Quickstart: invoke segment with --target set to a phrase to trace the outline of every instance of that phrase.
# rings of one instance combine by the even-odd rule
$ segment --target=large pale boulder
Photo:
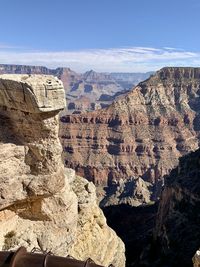
[[[62,82],[54,76],[40,75],[34,75],[2,74],[0,82],[0,105],[8,107],[17,109],[23,111],[35,113],[47,112],[61,110],[65,107],[65,100],[64,95],[65,95]]]

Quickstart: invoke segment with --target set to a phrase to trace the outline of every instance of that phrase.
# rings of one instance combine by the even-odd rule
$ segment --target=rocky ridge
[[[162,69],[145,81],[140,83],[129,93],[105,109],[78,115],[69,115],[62,118],[64,125],[61,132],[62,144],[65,151],[65,160],[66,166],[75,169],[78,174],[86,177],[89,181],[93,181],[97,185],[106,187],[107,193],[104,197],[103,205],[126,203],[133,205],[144,204],[150,201],[155,200],[159,197],[164,175],[168,174],[178,163],[178,158],[198,148],[199,144],[200,79],[200,68],[179,68],[167,67]],[[138,178],[141,181],[138,188]]]
[[[80,177],[76,176],[73,170],[64,168],[61,157],[62,148],[58,136],[59,121],[58,114],[65,106],[63,83],[53,76],[35,75],[0,75],[0,82],[0,179],[1,183],[0,194],[0,250],[15,249],[20,246],[24,246],[30,250],[35,247],[43,251],[51,251],[58,255],[65,256],[70,255],[82,260],[90,257],[98,264],[106,266],[112,263],[117,267],[122,267],[125,263],[123,243],[107,225],[105,218],[96,203],[95,185]]]
[[[124,73],[116,72],[114,73],[110,73],[111,77],[112,77],[119,83],[124,87],[126,88],[130,88],[130,89],[134,86],[132,85],[137,85],[138,83],[147,79],[152,75],[154,74],[154,72],[138,73]]]
[[[112,103],[115,98],[126,91],[132,88],[133,84],[135,84],[140,81],[150,76],[150,73],[121,73],[117,74],[103,73],[99,73],[92,70],[86,72],[82,74],[77,73],[69,68],[61,68],[51,69],[41,66],[12,65],[11,65],[0,64],[0,74],[38,74],[53,75],[57,77],[62,80],[65,89],[67,102],[67,109],[69,114],[75,111],[82,111],[99,109],[99,108],[107,106]]]

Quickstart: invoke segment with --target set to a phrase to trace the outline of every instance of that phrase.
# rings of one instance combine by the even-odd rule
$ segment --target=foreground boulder
[[[1,185],[0,192],[0,250],[15,249],[20,246],[25,246],[29,251],[35,247],[43,251],[51,251],[56,254],[62,256],[70,255],[82,260],[91,257],[97,264],[106,265],[112,263],[117,267],[122,267],[125,263],[123,243],[107,225],[104,216],[96,204],[96,196],[94,186],[82,178],[76,176],[73,170],[65,169],[61,159],[62,149],[58,137],[58,114],[65,106],[63,84],[56,78],[51,76],[35,75],[0,75],[0,181]]]

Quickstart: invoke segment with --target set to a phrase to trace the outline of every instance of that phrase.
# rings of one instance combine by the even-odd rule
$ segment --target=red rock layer
[[[131,178],[140,176],[146,181],[152,183],[154,195],[158,195],[163,176],[169,172],[173,167],[177,165],[179,157],[189,152],[198,148],[199,142],[200,118],[200,68],[163,68],[147,80],[141,83],[128,94],[122,98],[116,101],[108,108],[89,113],[65,116],[60,120],[62,121],[61,138],[65,153],[64,154],[65,162],[67,166],[75,169],[77,173],[83,176],[97,184],[106,185],[110,185],[121,179],[127,180]]]

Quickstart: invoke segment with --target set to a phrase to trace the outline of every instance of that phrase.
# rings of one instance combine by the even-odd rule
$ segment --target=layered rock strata
[[[101,107],[107,106],[113,102],[113,100],[125,90],[130,90],[134,84],[136,84],[140,81],[149,77],[151,73],[99,73],[92,70],[86,72],[82,74],[77,73],[69,68],[66,67],[62,68],[50,69],[43,66],[14,65],[5,64],[0,64],[0,74],[38,74],[53,75],[57,77],[62,80],[65,89],[67,102],[67,112],[70,113],[77,112],[81,112],[89,110],[95,110]],[[66,110],[62,112],[66,115]]]
[[[0,193],[0,250],[15,249],[20,246],[24,246],[30,250],[35,247],[43,251],[51,251],[58,255],[65,256],[69,254],[83,260],[90,257],[98,264],[105,265],[112,263],[119,267],[124,266],[124,244],[108,226],[102,213],[96,204],[95,186],[82,178],[77,177],[74,171],[64,168],[61,157],[62,148],[58,136],[59,121],[58,116],[59,111],[65,107],[63,84],[56,78],[52,76],[34,75],[0,75],[0,180],[1,184]]]
[[[108,198],[104,199],[103,205],[122,203],[134,204],[131,199],[137,199],[142,205],[159,197],[161,188],[163,184],[163,176],[169,173],[178,163],[178,158],[198,148],[199,144],[200,98],[200,68],[168,68],[163,68],[147,80],[142,82],[124,97],[116,101],[108,108],[93,112],[77,115],[72,115],[66,116],[61,119],[63,123],[61,135],[63,145],[65,152],[65,162],[66,166],[75,169],[78,174],[84,176],[91,181],[106,188]],[[144,182],[137,182],[139,178]],[[126,195],[122,189],[126,189]],[[147,191],[151,194],[149,198]],[[136,192],[140,192],[138,197]]]

